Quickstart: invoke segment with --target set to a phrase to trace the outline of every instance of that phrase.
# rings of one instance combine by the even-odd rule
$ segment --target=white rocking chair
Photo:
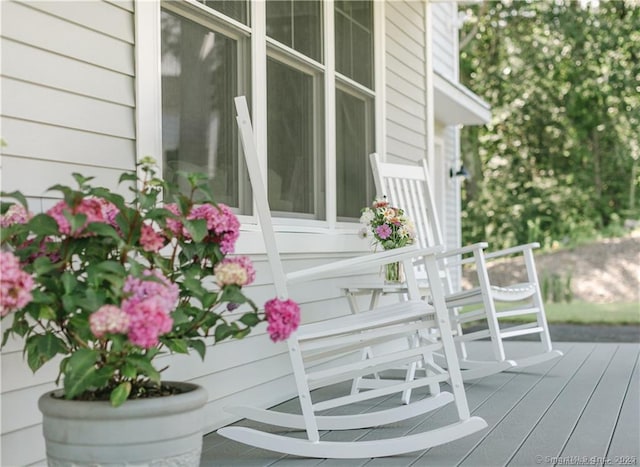
[[[525,367],[559,357],[563,353],[553,349],[551,341],[532,251],[540,245],[532,243],[485,254],[487,243],[482,242],[460,248],[447,250],[437,256],[445,291],[445,300],[450,312],[451,325],[454,330],[459,362],[464,380],[472,380],[506,370],[515,366]],[[418,245],[423,248],[432,245],[443,245],[443,240],[431,188],[427,165],[424,160],[421,166],[384,162],[374,153],[370,157],[377,191],[379,195],[385,195],[393,205],[403,208],[416,225]],[[491,284],[486,265],[487,260],[519,253],[523,255],[527,278],[526,282],[499,286]],[[503,339],[527,334],[538,334],[542,345],[539,353],[520,358],[508,358],[505,351]],[[471,262],[475,263],[479,282],[474,288],[457,292],[453,290],[451,280],[451,269]],[[490,337],[493,360],[474,360],[469,358],[465,343]],[[352,284],[346,290],[354,309],[356,303],[353,296],[359,292],[372,293],[372,304],[376,303],[377,297],[384,291],[402,293],[403,289],[390,290],[388,286],[365,284]],[[520,325],[504,326],[499,319],[530,314],[530,322]],[[461,324],[476,321],[486,321],[486,328],[465,334]],[[430,296],[429,284],[420,284],[420,278],[424,276],[422,264],[418,262],[415,267],[423,296]],[[462,306],[473,306],[472,310],[460,313]]]
[[[458,364],[442,288],[438,279],[432,288],[432,306],[420,299],[414,274],[409,274],[408,287],[409,300],[374,309],[366,313],[352,314],[300,326],[287,341],[293,373],[302,411],[300,415],[248,407],[236,407],[226,409],[239,416],[274,425],[306,430],[306,439],[265,432],[247,427],[230,426],[217,430],[223,436],[250,445],[277,452],[315,458],[368,458],[394,455],[421,450],[461,438],[486,427],[485,420],[470,415]],[[411,247],[341,261],[285,275],[277,248],[247,105],[244,96],[235,100],[238,115],[237,119],[264,240],[278,298],[288,299],[288,287],[301,282],[329,278],[378,267],[391,261],[403,261],[410,267],[413,258],[423,256],[427,277],[438,277],[435,253],[440,249]],[[453,401],[457,410],[457,422],[417,434],[372,441],[323,441],[318,430],[344,430],[371,427],[404,420],[441,407]],[[404,365],[428,367],[427,378],[388,380],[384,387],[355,394],[344,394],[328,400],[314,401],[312,390],[364,375]],[[318,415],[322,411],[426,386],[431,396],[410,404],[358,415]],[[365,361],[359,358],[361,350],[368,346],[401,342],[406,343],[407,338],[414,344],[400,348],[396,346]],[[417,332],[437,326],[441,337],[438,343],[427,343],[415,338]],[[441,351],[447,364],[446,370],[432,363],[430,356],[433,351]],[[440,391],[439,384],[448,381],[452,393]]]

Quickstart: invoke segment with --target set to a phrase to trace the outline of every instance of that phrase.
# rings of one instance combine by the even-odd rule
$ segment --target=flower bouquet
[[[361,230],[361,236],[364,238],[372,238],[372,243],[374,247],[380,245],[385,250],[403,247],[414,243],[415,237],[415,226],[402,209],[391,206],[386,198],[376,199],[370,207],[363,208],[361,212],[360,223],[365,225]],[[385,280],[389,282],[404,282],[404,276],[401,263],[396,262],[386,265],[385,270]]]
[[[57,355],[62,355],[57,383],[62,379],[64,398],[78,400],[110,400],[113,406],[120,406],[125,400],[170,394],[172,389],[161,384],[161,373],[151,362],[163,352],[187,353],[193,350],[204,358],[208,340],[214,343],[230,338],[241,339],[261,322],[268,321],[267,330],[273,341],[286,339],[299,323],[299,308],[293,301],[269,300],[262,311],[243,293],[242,287],[253,283],[255,271],[248,257],[232,256],[240,227],[239,221],[229,207],[213,201],[209,193],[205,177],[199,174],[183,174],[190,187],[190,193],[182,194],[157,177],[153,159],[146,158],[138,167],[138,175],[124,172],[119,181],[130,185],[130,200],[104,188],[91,186],[91,179],[74,173],[78,189],[57,185],[50,189],[61,192],[63,199],[46,212],[34,215],[29,213],[26,200],[20,192],[2,193],[0,225],[0,318],[5,319],[2,346],[11,335],[24,339],[27,364],[34,372]],[[162,204],[161,196],[172,192],[174,202]]]

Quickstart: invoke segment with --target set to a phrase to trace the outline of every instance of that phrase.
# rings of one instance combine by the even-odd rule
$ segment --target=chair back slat
[[[284,271],[277,246],[273,227],[265,184],[262,178],[257,149],[246,99],[243,95],[234,99],[237,113],[237,120],[240,132],[242,146],[246,156],[245,158],[253,192],[253,196],[269,262],[277,295],[282,300],[287,300],[288,293]]]
[[[408,217],[414,222],[416,229],[416,243],[421,247],[429,247],[445,244],[439,222],[432,190],[426,161],[414,166],[383,161],[378,154],[372,153],[370,158],[376,189],[378,196],[386,196],[392,205],[404,209]],[[452,287],[450,272],[446,266],[442,271],[446,290],[450,291]],[[425,273],[423,262],[416,262],[415,267],[418,273]]]

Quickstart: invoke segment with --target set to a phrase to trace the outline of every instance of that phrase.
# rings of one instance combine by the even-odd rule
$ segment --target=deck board
[[[583,458],[604,459],[609,449],[609,444],[615,428],[636,358],[634,351],[628,347],[618,347],[602,377],[598,382],[567,443],[560,456],[570,458]]]
[[[574,369],[579,367],[583,363],[587,356],[573,348],[566,348],[564,357],[555,361],[555,363],[545,375],[537,381],[512,410],[493,428],[476,448],[468,454],[461,464],[467,466],[490,465],[506,465],[517,451],[519,445],[539,422],[548,408],[561,392],[572,376]]]
[[[617,457],[621,460],[635,458],[640,460],[640,443],[638,437],[640,429],[640,365],[637,355],[633,373],[630,379],[621,412],[612,439],[607,456],[611,460]],[[618,462],[618,464],[623,464],[623,462]]]
[[[444,445],[400,456],[375,459],[306,459],[254,448],[223,438],[214,432],[204,437],[202,467],[229,466],[278,466],[366,467],[437,466],[461,465],[470,466],[489,466],[506,465],[519,466],[550,465],[553,457],[578,456],[582,457],[597,456],[609,459],[614,466],[627,459],[627,465],[637,465],[640,460],[640,440],[639,344],[595,343],[556,343],[556,347],[566,354],[561,358],[530,367],[497,374],[466,384],[468,402],[473,415],[483,416],[489,425],[487,429]],[[440,409],[409,420],[373,429],[352,430],[345,432],[330,431],[322,433],[322,439],[339,441],[356,440],[370,440],[411,434],[447,424],[456,418],[454,405],[450,404]],[[401,403],[397,395],[380,398],[372,403],[334,409],[330,413],[359,412],[378,409]],[[509,342],[507,350],[516,354],[525,354],[540,347],[532,342]],[[286,434],[287,429],[267,426],[244,420],[239,425],[254,426]],[[297,400],[292,400],[278,406],[278,410],[299,411]],[[348,390],[348,385],[342,384],[323,389],[330,392]],[[414,392],[413,398],[427,397],[426,387]],[[475,351],[489,351],[487,343],[479,342]],[[291,435],[304,436],[304,432],[298,431]]]

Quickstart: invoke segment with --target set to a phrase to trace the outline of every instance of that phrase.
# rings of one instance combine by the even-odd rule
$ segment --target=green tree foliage
[[[485,127],[468,127],[463,130],[462,153],[465,165],[471,170],[472,179],[466,182],[463,198],[463,237],[466,242],[488,240],[500,247],[536,240],[548,246],[556,242],[571,242],[619,225],[624,216],[638,217],[639,194],[635,187],[638,183],[640,108],[640,6],[639,0],[586,2],[563,0],[540,0],[514,1],[502,0],[481,3],[463,7],[469,19],[461,33],[461,80],[492,105],[493,120]]]

